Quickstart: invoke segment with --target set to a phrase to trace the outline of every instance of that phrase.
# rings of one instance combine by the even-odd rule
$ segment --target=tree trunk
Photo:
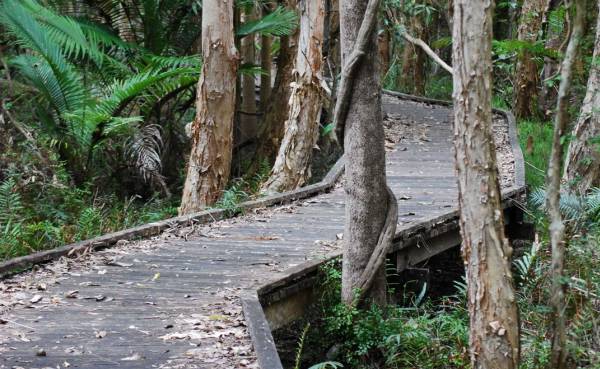
[[[242,77],[242,98],[240,118],[241,118],[239,132],[239,144],[255,139],[257,134],[257,124],[256,87],[254,74],[244,74]],[[251,34],[244,37],[241,41],[241,48],[242,60],[244,64],[250,64],[254,65],[256,63],[255,42],[255,35]],[[256,20],[256,16],[254,7],[249,7],[243,13],[244,22]]]
[[[551,296],[550,303],[552,307],[551,321],[552,327],[552,344],[550,364],[549,368],[558,369],[565,368],[567,350],[566,345],[566,329],[564,285],[563,281],[565,253],[564,226],[560,209],[561,162],[563,157],[563,138],[567,128],[568,118],[569,91],[571,86],[573,66],[577,55],[577,48],[583,35],[583,26],[585,15],[585,0],[575,0],[575,13],[573,29],[561,67],[560,82],[557,100],[557,105],[554,126],[553,140],[547,175],[547,207],[549,215],[552,256],[551,265],[552,277]]]
[[[538,88],[539,82],[537,65],[530,52],[523,50],[517,58],[514,87],[515,95],[514,100],[514,112],[517,118],[531,118],[539,115],[537,104]],[[518,40],[527,43],[535,43],[537,40],[548,5],[548,0],[526,0],[523,2],[517,36]]]
[[[269,179],[265,182],[263,189],[269,192],[280,192],[294,189],[303,185],[310,176],[310,163],[312,156],[312,151],[318,138],[319,130],[319,118],[322,105],[321,87],[322,73],[322,48],[324,32],[324,0],[302,0],[300,4],[300,31],[297,54],[294,67],[295,77],[291,87],[288,118],[285,123],[284,136]]]
[[[270,101],[272,82],[272,62],[271,55],[272,41],[272,37],[264,34],[261,38],[261,51],[260,55],[261,61],[261,68],[264,72],[261,74],[260,87],[260,109],[263,115]]]
[[[424,95],[425,87],[425,70],[426,56],[424,52],[421,48],[417,47],[411,43],[405,43],[404,46],[401,79],[401,84],[407,92],[419,95]],[[418,16],[414,15],[407,19],[405,23],[407,27],[407,32],[417,38],[427,42],[425,28]]]
[[[264,118],[259,131],[258,147],[253,164],[254,167],[262,160],[266,159],[269,163],[273,163],[283,137],[285,121],[287,120],[288,112],[287,108],[291,90],[290,85],[293,79],[292,72],[297,49],[298,29],[296,29],[292,35],[280,37],[280,48],[277,63],[277,70],[274,85],[271,93],[271,97],[264,113]],[[286,8],[296,10],[297,4],[296,0],[288,0]]]
[[[378,58],[381,81],[385,78],[390,66],[390,34],[385,26],[381,20],[378,25],[378,50],[379,58]]]
[[[205,0],[203,4],[202,31],[202,50],[203,62],[202,71],[198,85],[196,117],[192,127],[192,146],[179,214],[187,214],[199,211],[212,204],[219,198],[229,179],[232,153],[233,123],[235,113],[236,87],[236,77],[238,65],[238,54],[235,46],[233,21],[234,5],[233,0]]]
[[[550,119],[556,106],[557,86],[553,80],[558,70],[559,62],[557,59],[546,56],[544,59],[544,64],[542,76],[543,80],[541,84],[541,89],[539,101],[539,105],[542,112],[542,116],[546,119]],[[568,37],[569,31],[567,27],[558,28],[548,23],[545,39],[546,37],[545,45],[546,49],[554,51],[557,53],[562,53],[566,43],[562,39]],[[552,9],[556,9],[562,5],[562,0],[550,0],[547,13]]]
[[[375,26],[368,35],[368,40],[362,62],[357,68],[354,78],[345,123],[344,143],[346,160],[345,173],[346,200],[342,286],[342,300],[348,304],[353,304],[355,296],[355,290],[361,286],[363,275],[377,246],[380,234],[386,222],[386,216],[390,202],[386,188],[384,136],[381,107],[381,92],[377,62],[377,47]],[[347,0],[340,3],[342,64],[346,67],[367,7],[367,0]],[[367,291],[363,291],[367,299],[379,304],[384,304],[386,299],[386,289],[384,265],[379,265]]]
[[[600,84],[600,8],[597,21],[594,51],[587,84],[587,91],[574,132],[574,138],[571,142],[569,147],[566,161],[564,177],[568,184],[575,190],[581,194],[587,193],[591,188],[600,186],[600,155],[597,137],[600,137]]]
[[[263,118],[268,105],[271,94],[272,82],[272,57],[271,53],[273,36],[263,35],[260,38],[261,42],[260,59],[262,73],[260,77],[260,110],[263,114]],[[270,2],[263,5],[262,12],[263,17],[269,14],[273,6]]]
[[[495,149],[492,133],[492,112],[491,107],[492,87],[491,74],[492,70],[491,55],[493,2],[489,0],[478,1],[454,0],[453,55],[453,82],[455,155],[458,178],[461,233],[463,242],[462,251],[466,266],[468,290],[468,305],[470,316],[470,344],[471,364],[474,369],[517,369],[519,358],[519,337],[518,314],[510,267],[512,250],[505,236]]]

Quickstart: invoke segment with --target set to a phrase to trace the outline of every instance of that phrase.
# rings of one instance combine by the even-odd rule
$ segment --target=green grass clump
[[[535,188],[542,187],[545,183],[545,177],[551,150],[553,130],[553,126],[551,122],[531,121],[522,120],[518,123],[519,139],[525,160],[526,182],[531,188]],[[528,139],[533,144],[528,147]]]

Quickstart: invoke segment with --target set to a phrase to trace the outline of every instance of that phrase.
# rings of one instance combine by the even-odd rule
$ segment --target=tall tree
[[[345,173],[346,207],[342,283],[342,300],[347,304],[354,304],[365,299],[380,304],[385,304],[386,290],[384,264],[386,253],[394,235],[397,221],[397,206],[396,199],[386,183],[385,166],[384,136],[381,107],[381,90],[379,78],[376,31],[378,0],[348,0],[340,2],[342,66],[342,74],[334,116],[338,141],[344,143],[346,162]],[[355,295],[355,290],[359,290],[359,296]]]
[[[241,144],[249,140],[253,140],[256,136],[258,123],[257,118],[256,89],[255,76],[250,73],[246,73],[242,75],[241,88],[241,105],[239,133],[239,142],[235,144]],[[255,65],[256,61],[256,52],[255,41],[256,35],[253,33],[242,38],[241,43],[241,53],[242,61],[246,66]],[[242,16],[244,22],[251,22],[256,20],[256,10],[252,4],[244,8]]]
[[[567,129],[568,121],[569,90],[571,86],[573,67],[577,54],[577,49],[584,31],[585,9],[585,0],[575,0],[575,13],[573,23],[573,28],[561,67],[560,76],[560,82],[558,94],[551,153],[547,173],[547,207],[550,219],[550,230],[552,254],[551,267],[552,274],[551,297],[550,303],[552,307],[551,323],[552,327],[552,346],[550,368],[559,369],[565,368],[566,358],[566,329],[564,283],[565,241],[564,237],[565,229],[560,209],[561,163],[563,156],[563,139]]]
[[[594,51],[589,74],[586,93],[577,123],[574,129],[574,138],[570,143],[565,166],[564,177],[571,187],[583,195],[592,187],[600,187],[600,155],[598,139],[600,136],[600,6],[597,21]]]
[[[491,75],[492,67],[491,57],[493,1],[454,0],[453,43],[453,84],[455,153],[458,179],[461,235],[463,240],[462,251],[467,271],[468,305],[470,316],[470,353],[472,366],[476,369],[517,369],[519,358],[519,338],[518,315],[510,267],[512,250],[505,236],[494,141],[492,134],[492,111],[491,107],[492,87]]]
[[[197,98],[196,104],[197,108],[196,116],[192,126],[192,147],[187,170],[187,175],[183,191],[181,205],[179,211],[181,215],[199,211],[216,201],[229,180],[232,153],[233,123],[235,112],[236,88],[236,77],[238,66],[238,54],[235,46],[234,29],[234,0],[204,0],[203,5],[202,28],[202,51],[203,63],[201,76],[198,83]]]
[[[290,85],[293,80],[292,72],[294,67],[294,61],[296,54],[299,30],[297,27],[294,32],[288,36],[284,36],[280,37],[280,47],[276,65],[276,74],[273,88],[270,94],[270,101],[264,108],[264,118],[259,129],[258,138],[258,145],[256,153],[256,158],[253,165],[257,166],[261,159],[265,159],[272,163],[274,161],[282,140],[284,132],[284,126],[288,116],[288,110],[287,106],[290,95]],[[286,0],[286,8],[295,11],[297,8],[297,0]]]
[[[289,111],[285,126],[284,135],[273,167],[269,178],[262,187],[267,191],[276,192],[291,190],[303,185],[310,176],[310,163],[312,156],[312,151],[318,138],[319,126],[319,120],[322,104],[322,69],[323,61],[322,50],[324,34],[324,0],[301,0],[299,4],[300,16],[300,29],[297,52],[294,68],[295,76],[294,81],[291,85],[291,91],[288,106]]]
[[[517,58],[514,87],[514,113],[519,118],[530,118],[538,115],[537,101],[539,81],[537,64],[531,52],[527,50],[527,46],[524,46]],[[522,4],[521,14],[517,34],[517,39],[527,45],[531,45],[537,41],[548,6],[549,0],[524,0]]]

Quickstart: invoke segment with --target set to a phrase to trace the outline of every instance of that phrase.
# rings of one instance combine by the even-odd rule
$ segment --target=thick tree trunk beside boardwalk
[[[352,90],[345,121],[344,149],[347,161],[345,168],[345,186],[346,196],[342,285],[342,300],[348,304],[354,303],[355,291],[362,282],[363,273],[366,269],[375,250],[386,221],[390,201],[395,201],[393,195],[389,199],[386,182],[384,138],[381,105],[381,89],[379,77],[376,29],[372,29],[368,37],[365,53],[352,79]],[[368,0],[351,0],[340,2],[342,65],[346,68],[351,54],[356,46],[358,34],[367,9]],[[380,265],[365,296],[369,300],[379,304],[385,304],[386,298],[385,267]]]
[[[294,66],[294,82],[289,86],[291,90],[288,105],[288,115],[285,123],[284,134],[276,159],[269,178],[263,185],[263,189],[269,192],[281,192],[295,189],[304,185],[310,176],[310,164],[312,157],[312,151],[317,142],[319,131],[319,120],[322,104],[322,86],[321,88],[323,61],[322,51],[324,36],[324,0],[300,0],[299,4],[300,16],[300,26],[297,53]]]
[[[196,117],[192,126],[192,148],[189,160],[179,213],[183,215],[199,211],[216,202],[229,180],[232,155],[233,131],[233,124],[235,113],[237,70],[238,66],[238,54],[235,46],[234,31],[234,0],[205,0],[203,6],[202,29],[203,40],[202,45],[203,64],[201,76],[198,84]]]
[[[456,165],[458,176],[460,219],[463,253],[467,274],[468,293],[467,297],[470,316],[470,343],[471,363],[474,369],[517,369],[519,361],[519,325],[517,308],[510,268],[512,250],[505,235],[495,148],[492,140],[491,77],[492,65],[491,56],[493,0],[484,1],[454,0],[453,50],[454,88],[454,130]]]

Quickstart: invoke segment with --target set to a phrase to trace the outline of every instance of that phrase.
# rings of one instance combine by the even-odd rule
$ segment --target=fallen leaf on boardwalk
[[[160,278],[160,273],[158,272],[156,273],[155,274],[152,279],[152,281],[155,281]]]
[[[78,290],[74,290],[70,291],[66,293],[65,292],[65,297],[68,298],[77,298],[77,296],[79,292]]]
[[[130,267],[134,265],[131,263],[127,263],[116,261],[110,261],[106,263],[108,265],[120,267]]]
[[[107,332],[105,331],[99,331],[95,332],[95,334],[96,338],[100,338],[98,339],[104,338],[107,334]]]
[[[101,269],[103,270],[99,270],[98,273],[99,275],[103,275],[106,274],[107,270],[105,269]]]
[[[35,295],[34,295],[30,301],[33,305],[34,304],[42,300],[44,298],[41,295],[37,294]]]
[[[141,354],[137,353],[133,353],[131,356],[125,357],[120,360],[123,361],[135,361],[142,360],[143,358],[143,356]]]
[[[336,237],[338,240],[342,240],[343,238],[343,233],[338,233],[337,235],[336,233]]]

